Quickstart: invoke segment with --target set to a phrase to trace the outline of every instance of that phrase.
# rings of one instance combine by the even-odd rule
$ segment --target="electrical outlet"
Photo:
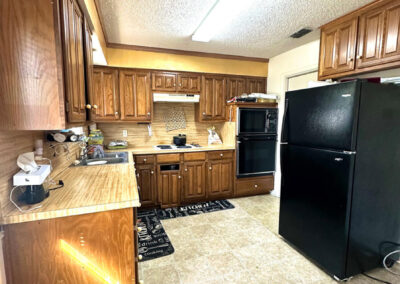
[[[127,137],[128,135],[128,131],[127,130],[123,130],[122,133],[123,137]]]

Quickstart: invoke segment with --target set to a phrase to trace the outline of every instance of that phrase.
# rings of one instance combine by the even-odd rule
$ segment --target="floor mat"
[[[140,262],[168,255],[173,253],[174,249],[157,215],[156,210],[148,210],[144,211],[138,211],[138,219],[137,226],[141,229],[138,233],[138,253],[143,256]]]
[[[191,204],[186,206],[182,206],[163,209],[155,209],[157,213],[158,219],[162,220],[193,215],[201,214],[206,213],[235,208],[233,204],[226,200],[216,200],[218,201],[199,202],[201,203]]]

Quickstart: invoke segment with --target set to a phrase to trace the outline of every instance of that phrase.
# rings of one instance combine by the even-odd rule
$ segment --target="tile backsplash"
[[[105,143],[107,143],[111,140],[119,139],[128,141],[130,147],[134,147],[147,146],[151,146],[159,144],[171,144],[172,142],[173,136],[181,133],[187,135],[187,143],[195,142],[201,145],[207,145],[208,141],[208,135],[207,128],[214,125],[216,128],[217,132],[221,137],[221,131],[224,126],[224,122],[205,123],[195,122],[194,109],[195,105],[192,103],[154,103],[153,123],[151,123],[152,131],[152,136],[149,136],[148,128],[147,124],[127,123],[98,123],[98,128],[101,129],[105,137]],[[164,119],[165,115],[175,108],[181,109],[184,111],[186,123],[186,128],[171,131],[167,131]],[[123,130],[127,130],[128,134],[128,137],[123,137]]]

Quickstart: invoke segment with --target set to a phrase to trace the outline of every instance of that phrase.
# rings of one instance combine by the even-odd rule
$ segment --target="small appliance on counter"
[[[187,138],[185,134],[178,134],[178,136],[174,136],[173,139],[173,144],[175,144],[177,146],[184,146],[186,144]]]

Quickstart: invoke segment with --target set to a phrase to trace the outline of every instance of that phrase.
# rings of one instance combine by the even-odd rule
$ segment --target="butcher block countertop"
[[[65,186],[50,192],[50,196],[41,203],[29,206],[25,205],[21,208],[26,209],[41,205],[41,207],[30,212],[23,213],[11,204],[7,207],[3,216],[1,224],[4,225],[62,217],[91,213],[134,207],[139,207],[140,203],[132,155],[129,155],[129,162],[121,164],[69,167],[54,178],[55,181],[62,180]]]

